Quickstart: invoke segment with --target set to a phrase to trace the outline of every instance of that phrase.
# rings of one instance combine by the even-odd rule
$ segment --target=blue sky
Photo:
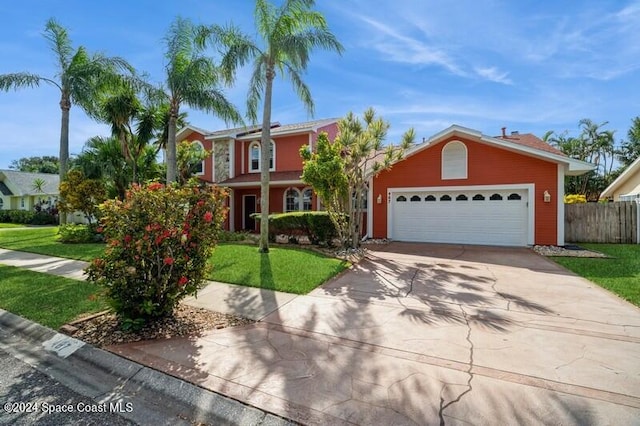
[[[640,0],[594,0],[550,2],[530,1],[358,0],[324,1],[316,2],[346,50],[342,57],[322,52],[314,53],[305,79],[312,91],[316,105],[315,118],[341,117],[349,111],[360,112],[372,105],[392,126],[388,142],[395,142],[408,127],[414,127],[419,139],[430,136],[454,123],[498,136],[501,127],[542,136],[547,130],[576,132],[580,118],[609,123],[607,129],[616,130],[616,141],[625,138],[632,119],[640,114]],[[140,1],[23,0],[3,9],[3,21],[0,30],[0,74],[24,70],[54,77],[54,59],[42,35],[45,21],[52,16],[68,29],[74,45],[127,59],[137,69],[148,73],[154,82],[162,82],[164,66],[163,37],[172,20],[178,15],[202,24],[233,22],[253,34],[253,2],[249,0],[229,1],[220,0]],[[34,155],[58,155],[60,116],[58,93],[52,87],[45,86],[0,94],[0,168],[7,168],[11,160]],[[273,120],[288,124],[311,119],[286,82],[275,85]],[[88,119],[79,108],[71,108],[70,152],[79,154],[86,139],[99,134],[108,135],[108,127]],[[242,70],[234,87],[226,89],[228,97],[243,110],[249,72]],[[226,127],[217,117],[189,110],[191,124],[213,130]]]

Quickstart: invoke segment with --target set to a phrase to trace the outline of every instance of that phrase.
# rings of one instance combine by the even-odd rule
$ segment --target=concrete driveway
[[[359,265],[306,296],[296,297],[255,325],[217,331],[200,337],[124,345],[111,349],[208,388],[291,419],[308,424],[613,424],[640,424],[640,310],[527,249],[393,243],[387,246],[369,246],[369,255]],[[230,307],[273,302],[271,292],[249,299],[242,288],[225,299]]]

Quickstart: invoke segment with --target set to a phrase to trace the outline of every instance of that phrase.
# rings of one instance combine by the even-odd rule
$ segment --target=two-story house
[[[228,230],[257,230],[257,224],[250,214],[260,212],[261,126],[252,126],[211,132],[188,125],[177,134],[177,141],[187,141],[197,144],[207,151],[211,151],[212,155],[203,161],[198,174],[202,180],[229,188],[229,214],[227,225]],[[319,134],[325,131],[332,140],[337,134],[337,119],[325,119],[289,125],[271,124],[270,191],[269,205],[270,213],[311,210],[320,209],[319,201],[309,186],[305,186],[301,179],[303,166],[299,151],[302,146],[307,145],[312,148]]]
[[[532,134],[507,133],[504,128],[501,136],[487,136],[476,130],[453,125],[408,150],[403,159],[370,180],[366,200],[364,231],[368,237],[420,242],[523,246],[537,244],[551,244],[564,245],[564,176],[580,175],[592,170],[595,166],[568,157]],[[230,188],[228,230],[256,230],[257,225],[250,215],[259,210],[261,152],[260,147],[261,131],[259,127],[241,128],[210,132],[190,126],[179,132],[177,141],[188,140],[213,152],[201,165],[200,178]],[[271,131],[270,187],[270,213],[320,209],[320,203],[310,187],[306,186],[300,178],[303,166],[299,151],[304,144],[313,147],[320,132],[327,132],[331,140],[337,135],[338,127],[336,118],[289,125],[272,124]]]

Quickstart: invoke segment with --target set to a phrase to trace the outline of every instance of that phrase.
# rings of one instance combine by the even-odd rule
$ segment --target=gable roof
[[[481,143],[489,145],[528,156],[566,165],[565,175],[581,175],[594,169],[594,165],[568,157],[538,138],[531,134],[518,135],[517,139],[497,137],[491,137],[483,134],[479,131],[456,125],[452,125],[446,129],[432,136],[421,143],[408,150],[404,157],[405,158],[409,157],[423,150],[431,147],[450,137],[463,137],[477,141]]]
[[[545,151],[566,157],[566,154],[549,144],[545,142],[532,133],[518,134],[520,133],[512,133],[511,135],[499,136],[494,137],[496,138],[511,141],[522,145],[541,150]]]
[[[273,137],[317,131],[320,128],[338,121],[339,120],[335,118],[316,120],[305,122],[274,127],[272,127],[271,133],[271,137]],[[237,138],[240,140],[254,140],[260,137],[262,132],[257,131]]]
[[[613,196],[614,191],[619,187],[625,183],[636,171],[640,170],[640,156],[635,161],[628,166],[605,190],[601,193],[600,198],[604,198]],[[640,189],[640,182],[638,182],[638,188],[635,189]]]
[[[0,170],[0,179],[5,183],[5,186],[14,188],[17,192],[10,195],[22,196],[29,195],[52,194],[59,194],[59,175],[55,174],[21,172],[12,170]],[[42,192],[36,191],[33,187],[35,179],[40,179],[44,181],[44,185],[42,187]],[[6,185],[7,181],[10,185]]]
[[[178,130],[176,134],[176,141],[179,142],[187,135],[193,132],[201,133],[204,137],[205,136],[211,132],[209,131],[189,124],[189,125],[186,126]]]

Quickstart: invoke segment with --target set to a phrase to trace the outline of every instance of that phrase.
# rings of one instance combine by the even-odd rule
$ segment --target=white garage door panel
[[[393,194],[392,203],[392,238],[401,241],[501,245],[526,245],[528,224],[528,193],[525,189],[507,190],[406,192]],[[499,194],[503,200],[489,200],[493,194]],[[521,196],[519,200],[507,199],[512,193]],[[445,195],[449,195],[452,201],[441,201],[440,198]],[[424,201],[427,196],[435,196],[437,201]],[[472,200],[475,195],[482,195],[485,200]],[[455,200],[460,195],[465,195],[468,200]],[[420,201],[409,201],[416,196],[420,197]],[[397,200],[400,196],[407,198],[405,202]]]

